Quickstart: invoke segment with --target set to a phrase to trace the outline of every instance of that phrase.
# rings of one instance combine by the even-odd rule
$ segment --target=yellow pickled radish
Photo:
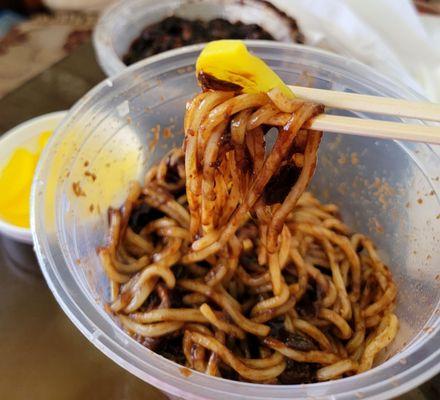
[[[23,148],[17,148],[13,153],[11,157],[4,167],[0,171],[0,219],[12,224],[20,227],[29,228],[30,224],[30,197],[31,187],[36,166],[41,153],[48,140],[53,132],[45,131],[39,135],[36,147],[36,153]]]
[[[51,136],[53,132],[51,131],[44,131],[42,132],[41,132],[38,138],[38,156],[40,155],[47,143]]]
[[[17,201],[31,184],[33,175],[29,173],[35,169],[35,155],[26,149],[18,148],[13,154],[9,161],[0,173],[0,190],[2,194],[0,197],[0,210]]]
[[[28,186],[28,187],[22,194],[14,204],[10,204],[6,208],[2,208],[0,214],[1,219],[2,219],[13,225],[25,228],[30,228],[30,207],[29,203],[30,199],[31,185]]]
[[[293,98],[294,94],[276,73],[262,60],[256,56],[251,54],[243,42],[239,40],[220,40],[208,43],[199,56],[196,63],[196,68],[197,76],[200,77],[200,74],[211,76],[218,80],[230,83],[241,87],[243,93],[249,93],[268,92],[275,88],[279,88],[288,97]]]

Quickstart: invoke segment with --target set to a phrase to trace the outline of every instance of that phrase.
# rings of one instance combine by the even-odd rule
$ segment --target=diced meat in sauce
[[[288,332],[284,327],[284,322],[282,321],[275,320],[268,323],[271,328],[270,334],[269,336],[274,338],[283,343],[289,347],[295,350],[302,351],[309,351],[318,349],[313,339],[306,335],[296,331],[294,332]]]
[[[316,371],[317,369],[316,364],[308,363],[300,363],[290,359],[287,359],[286,368],[283,372],[278,378],[282,384],[297,384],[312,383],[316,381]]]

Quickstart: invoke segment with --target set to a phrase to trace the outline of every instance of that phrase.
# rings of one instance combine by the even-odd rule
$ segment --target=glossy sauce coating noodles
[[[308,120],[322,111],[321,106],[287,98],[275,90],[267,94],[237,94],[226,91],[207,91],[198,95],[188,104],[185,119],[185,140],[183,149],[174,149],[146,173],[144,184],[132,183],[128,198],[120,210],[110,209],[110,237],[108,246],[98,250],[111,285],[111,302],[109,307],[126,331],[146,346],[187,367],[215,376],[252,382],[290,384],[329,380],[362,372],[371,368],[377,354],[393,340],[398,329],[398,321],[393,312],[397,291],[390,272],[380,259],[370,239],[349,229],[342,221],[337,205],[320,203],[311,193],[305,191],[315,170],[318,148],[322,133],[306,129]],[[278,130],[272,148],[266,143],[266,133],[274,126]]]

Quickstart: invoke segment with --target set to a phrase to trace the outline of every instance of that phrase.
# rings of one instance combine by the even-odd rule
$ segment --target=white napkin
[[[440,18],[434,17],[429,18],[430,34],[426,30],[422,21],[410,0],[271,0],[275,5],[295,17],[306,38],[307,44],[327,49],[343,55],[351,57],[371,66],[394,80],[400,81],[423,94],[433,101],[440,102]]]

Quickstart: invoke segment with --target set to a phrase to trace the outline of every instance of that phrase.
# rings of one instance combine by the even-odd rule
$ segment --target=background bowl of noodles
[[[400,319],[400,329],[396,338],[370,371],[341,380],[303,385],[261,385],[224,380],[199,373],[183,374],[180,366],[150,351],[125,333],[105,310],[109,295],[109,285],[95,249],[105,243],[108,232],[108,207],[119,207],[127,196],[130,180],[141,180],[146,170],[163,157],[168,150],[181,144],[185,104],[198,90],[194,72],[194,63],[202,47],[198,45],[161,54],[132,66],[117,76],[102,82],[75,105],[48,145],[39,165],[32,192],[32,228],[36,250],[45,278],[63,310],[90,341],[113,360],[140,378],[170,394],[184,399],[279,399],[330,396],[335,399],[352,398],[391,398],[418,385],[440,370],[439,277],[436,267],[440,262],[438,246],[440,240],[438,195],[440,187],[439,158],[429,146],[425,144],[378,140],[326,133],[319,151],[319,163],[310,188],[320,200],[339,204],[344,221],[353,229],[373,238],[385,263],[391,268],[399,293],[395,312]],[[323,88],[410,99],[420,99],[419,95],[392,82],[359,63],[303,46],[248,41],[249,49],[262,58],[287,82]],[[343,112],[365,118],[368,114]]]

